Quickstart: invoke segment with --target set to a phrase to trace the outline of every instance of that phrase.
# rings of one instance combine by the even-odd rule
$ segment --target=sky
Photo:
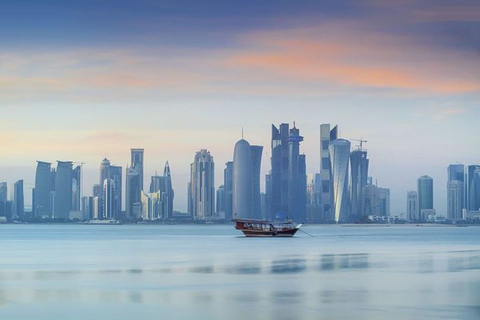
[[[308,172],[319,172],[319,126],[323,123],[338,124],[341,138],[367,140],[370,174],[380,187],[391,188],[391,214],[405,212],[407,191],[416,189],[416,179],[425,174],[434,178],[434,204],[439,214],[446,214],[446,168],[450,163],[480,164],[480,3],[476,1],[442,1],[408,0],[400,2],[388,0],[345,1],[175,1],[69,0],[45,1],[1,0],[0,7],[0,181],[7,181],[10,188],[17,179],[24,179],[28,206],[34,181],[35,161],[71,160],[84,163],[84,195],[90,195],[92,186],[99,178],[100,161],[106,156],[113,164],[127,166],[131,148],[145,148],[145,182],[169,160],[175,192],[175,209],[185,212],[189,168],[196,151],[207,148],[214,157],[216,187],[222,183],[224,163],[232,159],[234,143],[241,138],[242,126],[249,143],[264,146],[261,181],[270,168],[270,124],[295,123],[305,138],[300,151],[306,154]]]

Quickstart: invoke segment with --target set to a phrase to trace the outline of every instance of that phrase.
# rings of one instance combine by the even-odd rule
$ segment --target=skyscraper
[[[378,187],[378,199],[379,203],[378,208],[378,215],[381,216],[386,216],[386,217],[390,216],[390,189],[386,188],[382,188]]]
[[[236,143],[234,150],[233,171],[233,218],[244,218],[249,219],[253,218],[253,174],[251,148],[250,145],[246,140],[242,139]]]
[[[72,202],[72,174],[73,174],[71,161],[57,161],[57,168],[55,178],[55,188],[54,213],[56,217],[61,218],[68,219],[71,208]]]
[[[131,167],[132,167],[138,172],[139,176],[139,182],[140,190],[144,190],[143,180],[144,174],[144,149],[138,148],[132,148],[131,151]]]
[[[367,184],[369,159],[368,161],[367,156],[367,151],[361,149],[357,149],[350,153],[351,175],[350,194],[351,204],[351,220],[355,221],[359,221],[364,215],[362,206],[363,192],[364,189]]]
[[[266,177],[266,207],[271,211],[267,218],[274,219],[278,216],[279,218],[284,216],[297,221],[305,221],[306,217],[306,171],[305,156],[299,154],[299,145],[303,139],[295,125],[290,131],[288,123],[282,123],[278,128],[272,124],[271,157],[271,171]]]
[[[82,175],[82,171],[81,173],[82,168],[81,165],[77,165],[73,170],[72,175],[72,199],[71,210],[74,211],[80,211],[81,205],[81,195],[82,181],[81,182]]]
[[[7,213],[7,207],[8,197],[7,199],[8,191],[8,187],[6,182],[0,182],[0,216],[4,216],[8,219],[11,218],[7,216],[9,216],[9,213]]]
[[[464,185],[465,178],[464,171],[464,165],[460,164],[452,164],[448,166],[447,199],[447,218],[454,221],[461,220],[462,216],[463,209],[465,208],[464,199],[465,198]]]
[[[274,219],[280,213],[288,215],[288,195],[289,190],[288,186],[289,172],[289,148],[287,139],[289,135],[289,125],[286,123],[282,123],[278,128],[272,124],[271,157],[270,188],[269,186],[270,192],[267,197],[269,198],[271,211],[269,217],[270,219]]]
[[[306,201],[307,203],[306,194],[307,189],[306,172],[306,162],[305,155],[300,155],[300,144],[303,140],[303,137],[299,133],[299,129],[297,129],[294,122],[294,127],[289,132],[289,137],[287,137],[289,154],[288,155],[288,213],[289,217],[295,221],[300,222],[306,222]]]
[[[426,218],[422,211],[423,210],[433,210],[433,179],[426,175],[419,177],[417,182],[418,188],[417,186],[418,194],[418,203],[420,216],[420,220],[425,220]]]
[[[172,187],[171,174],[169,164],[167,160],[164,169],[163,176],[156,175],[151,177],[150,187],[149,189],[152,196],[153,206],[161,206],[160,211],[162,216],[154,215],[156,218],[159,217],[166,219],[171,219],[173,216],[173,206],[174,192]],[[159,192],[159,198],[152,194]]]
[[[230,161],[225,164],[226,166],[224,170],[224,203],[225,219],[226,221],[230,221],[232,219],[233,215],[232,211],[233,209],[232,205],[233,203],[233,163],[234,162]]]
[[[217,215],[219,218],[222,217],[224,218],[225,212],[225,207],[224,209],[225,201],[225,190],[224,185],[222,185],[217,189],[216,196],[216,211]]]
[[[82,197],[82,208],[83,218],[84,220],[88,220],[93,219],[94,203],[94,197]]]
[[[419,220],[418,196],[418,195],[417,191],[408,191],[407,196],[407,220],[410,221],[415,221]]]
[[[320,196],[321,214],[325,219],[327,221],[335,221],[333,188],[333,182],[329,146],[330,142],[338,138],[338,127],[336,126],[330,131],[330,124],[322,124],[320,127],[320,152],[321,164],[320,162],[321,185]]]
[[[263,146],[251,145],[250,147],[251,151],[252,161],[252,173],[253,191],[252,195],[253,199],[252,207],[253,213],[253,217],[257,219],[261,217],[261,202],[260,183],[261,163],[263,150]]]
[[[194,161],[191,165],[191,177],[189,185],[189,210],[194,220],[209,220],[213,219],[215,210],[215,198],[214,175],[214,161],[209,151],[202,149],[194,156]]]
[[[163,174],[165,178],[165,189],[166,189],[164,194],[162,194],[162,201],[165,202],[166,207],[165,208],[163,218],[165,219],[169,219],[173,218],[173,211],[174,193],[172,181],[171,176],[171,172],[168,160],[165,164],[164,170]]]
[[[133,209],[140,204],[141,199],[140,180],[138,171],[132,167],[127,167],[126,170],[126,217],[131,219],[134,218],[139,218],[136,216],[137,212]]]
[[[115,195],[115,183],[112,179],[108,178],[104,180],[103,185],[102,204],[103,208],[102,213],[102,218],[107,219],[112,219],[116,218],[115,213],[116,215],[117,211],[115,207],[116,206]]]
[[[113,215],[116,219],[120,218],[120,214],[122,211],[122,177],[123,171],[121,166],[117,166],[111,165],[110,166],[109,178],[113,180],[115,188],[114,189],[114,200],[115,204],[114,209],[115,210]]]
[[[100,178],[99,183],[101,187],[102,185],[102,191],[103,189],[104,181],[109,178],[110,178],[110,168],[111,164],[109,159],[105,158],[101,161],[100,168]]]
[[[334,219],[336,223],[341,222],[348,221],[349,217],[348,202],[348,170],[350,151],[350,147],[351,145],[349,141],[344,139],[337,139],[330,142],[329,146],[329,150],[333,183],[334,209],[335,214]]]
[[[36,216],[42,217],[43,216],[50,216],[51,212],[51,205],[52,178],[51,163],[45,162],[37,161],[37,165],[35,179],[35,193],[34,191],[35,206],[32,210]]]
[[[14,187],[13,212],[16,217],[24,218],[24,197],[23,180],[19,180],[15,182]]]
[[[469,165],[467,169],[467,201],[468,207],[466,208],[470,211],[478,211],[480,208],[480,165]]]

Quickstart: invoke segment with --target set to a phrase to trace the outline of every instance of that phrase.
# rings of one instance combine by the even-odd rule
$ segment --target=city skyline
[[[473,1],[439,2],[409,1],[401,4],[389,1],[348,2],[304,1],[300,3],[271,1],[235,4],[217,1],[187,1],[180,4],[148,1],[115,3],[27,1],[7,1],[3,1],[0,16],[5,25],[1,35],[3,47],[0,80],[2,87],[0,94],[0,133],[4,138],[0,147],[0,180],[8,182],[11,191],[16,180],[24,179],[26,203],[30,202],[30,189],[34,181],[36,160],[85,162],[84,189],[98,179],[98,164],[105,156],[125,168],[130,158],[128,149],[140,146],[145,149],[144,179],[159,171],[168,159],[174,173],[175,207],[186,212],[186,184],[189,178],[189,165],[196,149],[208,148],[217,163],[216,186],[223,184],[222,165],[233,158],[232,146],[240,139],[241,127],[245,127],[245,139],[264,147],[260,184],[264,191],[264,175],[269,171],[269,127],[271,123],[297,122],[305,138],[301,147],[307,158],[307,173],[320,172],[319,127],[321,123],[339,124],[342,139],[368,139],[369,174],[391,190],[391,213],[405,212],[405,193],[416,188],[416,179],[425,173],[434,179],[436,212],[446,212],[446,166],[459,162],[466,165],[479,163],[480,154],[475,149],[480,131],[476,123],[480,115],[480,69],[478,27],[479,4]]]

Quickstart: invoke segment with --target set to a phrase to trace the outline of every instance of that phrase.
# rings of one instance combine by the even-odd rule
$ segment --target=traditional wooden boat
[[[300,229],[301,225],[296,225],[293,221],[289,220],[280,222],[264,220],[252,219],[233,219],[233,221],[237,230],[241,230],[247,237],[291,237]]]

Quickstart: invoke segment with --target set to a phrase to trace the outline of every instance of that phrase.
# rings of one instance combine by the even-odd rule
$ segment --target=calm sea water
[[[67,225],[0,225],[0,319],[376,319],[480,319],[480,227],[330,226],[307,226],[302,229],[314,236],[299,232],[295,238],[245,238],[230,226],[204,225],[160,226],[138,225],[109,226]]]

